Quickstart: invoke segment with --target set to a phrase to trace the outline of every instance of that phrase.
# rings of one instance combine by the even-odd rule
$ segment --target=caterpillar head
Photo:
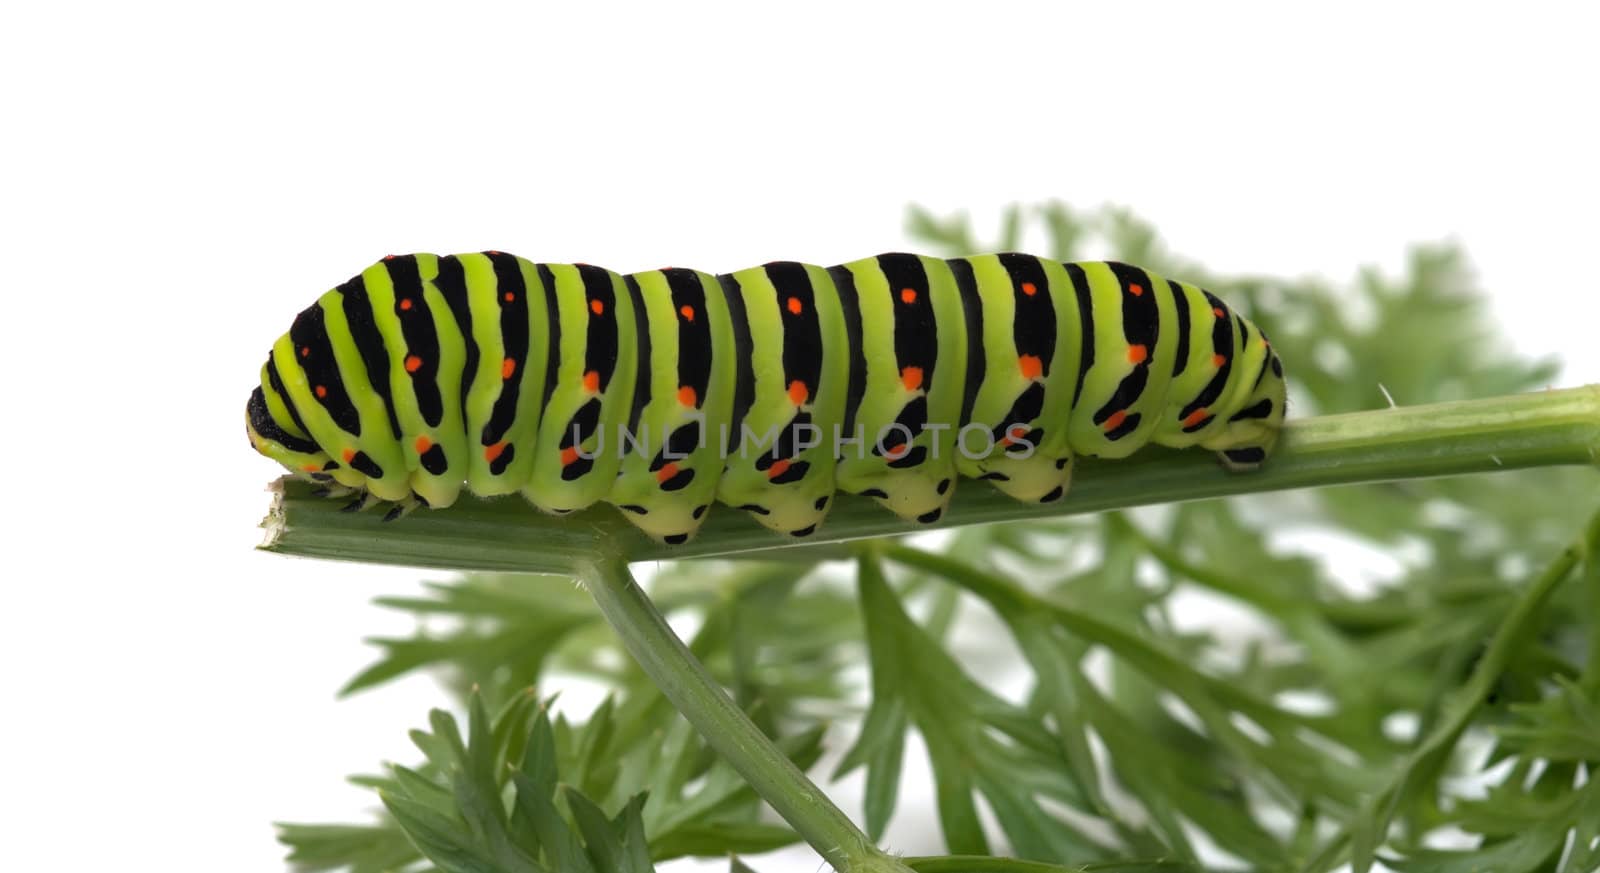
[[[268,395],[270,387],[258,385],[252,392],[247,403],[245,421],[247,435],[253,448],[259,453],[279,463],[297,476],[318,481],[327,481],[333,477],[327,471],[339,467],[310,439],[295,436],[283,423],[288,417],[287,410],[275,394]],[[274,410],[274,399],[278,401]]]

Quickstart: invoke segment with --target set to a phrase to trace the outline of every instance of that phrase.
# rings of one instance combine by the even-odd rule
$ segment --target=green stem
[[[1600,384],[1564,390],[1295,420],[1286,425],[1281,448],[1259,472],[1229,475],[1205,451],[1146,448],[1130,459],[1108,462],[1084,459],[1066,498],[1051,505],[1022,504],[979,482],[964,482],[951,508],[935,526],[905,523],[864,497],[840,494],[821,532],[802,543],[775,535],[734,511],[713,511],[694,541],[671,547],[647,538],[611,507],[599,506],[561,518],[538,514],[524,500],[463,498],[446,511],[418,511],[395,523],[382,524],[379,512],[341,513],[340,502],[317,497],[308,483],[280,479],[263,549],[287,554],[450,569],[560,573],[598,553],[599,543],[612,544],[630,562],[760,552],[766,559],[804,548],[811,556],[840,542],[944,527],[1093,512],[1138,505],[1318,486],[1419,478],[1555,465],[1596,465],[1600,455]]]
[[[768,804],[840,873],[911,873],[908,869],[881,851],[756,726],[698,662],[633,579],[623,559],[580,561],[577,570],[601,612],[646,674],[723,759],[727,760]]]
[[[1600,615],[1600,512],[1591,519],[1582,544],[1583,572],[1586,600],[1591,615]],[[1580,678],[1580,686],[1590,691],[1600,690],[1600,631],[1592,631],[1586,664]]]

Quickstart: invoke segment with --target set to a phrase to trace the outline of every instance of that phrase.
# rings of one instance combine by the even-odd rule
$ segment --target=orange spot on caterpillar
[[[502,454],[507,444],[504,440],[485,447],[483,453],[485,460],[492,463]]]
[[[1206,418],[1210,414],[1206,408],[1199,408],[1183,419],[1182,424],[1186,427],[1193,427]]]
[[[1144,289],[1142,285],[1136,284],[1130,284],[1129,291],[1133,296],[1142,296]]]
[[[1042,372],[1042,362],[1039,357],[1032,355],[1021,355],[1018,359],[1020,371],[1023,378],[1030,380],[1038,378]]]
[[[1110,415],[1102,426],[1108,432],[1114,430],[1123,424],[1127,416],[1126,410],[1118,410]]]
[[[809,389],[803,381],[799,380],[792,380],[787,389],[790,400],[797,406],[804,404],[809,398]]]
[[[603,301],[599,299],[590,300],[590,309],[593,314],[598,316],[603,314],[605,310],[605,305]]]
[[[787,459],[779,459],[768,468],[767,473],[769,480],[777,478],[787,471],[792,463]]]
[[[670,462],[661,467],[656,473],[657,483],[665,483],[677,475],[679,471],[678,464]]]
[[[318,398],[327,398],[328,390],[324,385],[317,385],[314,389],[315,393]]]
[[[598,371],[589,370],[585,373],[583,379],[584,388],[589,392],[593,393],[599,390],[600,379]]]
[[[386,254],[382,259],[386,261],[395,259],[396,256],[392,254]]]
[[[913,304],[917,301],[918,295],[916,290],[908,287],[901,290],[900,294],[900,298],[903,303],[908,305]]]
[[[306,464],[301,467],[302,471],[310,473],[319,472],[321,467],[315,464]]]
[[[356,454],[354,450],[346,447],[342,452],[342,458],[347,463],[351,462]]]
[[[508,291],[504,293],[503,298],[504,301],[509,303],[515,301],[515,293]]]
[[[697,393],[694,387],[685,385],[680,387],[678,391],[678,399],[681,405],[692,408],[698,406],[698,400]]]
[[[1026,425],[1019,423],[1008,426],[1003,436],[999,442],[1000,446],[1004,447],[1020,441],[1026,436],[1027,432]]]
[[[433,445],[429,437],[425,435],[419,435],[415,441],[415,449],[419,455],[427,452]]]
[[[1226,360],[1225,356],[1218,354],[1214,354],[1212,358],[1212,366],[1219,368],[1224,364]]]
[[[899,443],[887,449],[884,454],[887,459],[892,460],[897,460],[906,454],[909,449],[908,443]]]
[[[1140,344],[1129,346],[1128,353],[1128,358],[1130,363],[1137,364],[1144,362],[1148,356],[1147,346]]]
[[[422,366],[423,362],[421,358],[415,354],[411,354],[406,357],[404,361],[404,366],[407,372],[414,373]]]
[[[309,346],[303,346],[300,350],[300,354],[302,358],[306,358],[310,356],[311,350]]]
[[[579,457],[579,449],[575,446],[570,446],[561,450],[560,457],[560,461],[563,467],[568,466],[577,461]]]
[[[685,304],[679,310],[681,316],[687,321],[692,323],[695,319],[695,311],[692,306]]]
[[[487,250],[485,254],[494,255],[499,255],[502,253],[497,250]]]
[[[1037,289],[1033,282],[1023,282],[1020,289],[1024,295],[1031,297],[1037,293]]]
[[[1216,318],[1224,318],[1225,314],[1223,310],[1219,307],[1214,307],[1212,311]]]
[[[412,309],[413,305],[413,301],[409,298],[401,298],[398,302],[399,308],[404,311]]]
[[[503,380],[509,380],[515,372],[517,364],[515,360],[509,356],[503,359],[501,371]]]
[[[798,315],[802,313],[803,309],[803,302],[797,297],[791,296],[787,298],[786,305],[789,312],[794,315]]]
[[[901,374],[901,381],[907,391],[916,391],[921,387],[924,377],[924,373],[922,368],[914,366],[909,366],[902,369]]]

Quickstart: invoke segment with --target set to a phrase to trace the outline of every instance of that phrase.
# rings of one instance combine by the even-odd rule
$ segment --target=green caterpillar
[[[891,253],[828,268],[785,261],[722,275],[675,268],[623,275],[585,264],[543,264],[491,251],[473,254],[388,256],[319,298],[274,345],[246,409],[253,447],[297,474],[377,500],[396,502],[391,516],[417,505],[448,507],[464,487],[485,496],[520,492],[543,511],[566,514],[602,500],[615,504],[644,531],[671,544],[687,541],[715,500],[743,509],[772,530],[803,537],[817,531],[837,490],[871,496],[904,519],[933,523],[949,505],[957,476],[984,479],[1020,501],[1052,502],[1066,494],[1074,456],[1124,457],[1148,443],[1215,450],[1229,469],[1255,468],[1276,443],[1286,403],[1282,364],[1260,330],[1200,288],[1116,262],[1061,263],[1018,253],[950,259]]]

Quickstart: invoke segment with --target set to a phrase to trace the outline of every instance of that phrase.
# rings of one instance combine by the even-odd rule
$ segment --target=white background
[[[440,697],[426,678],[336,703],[333,690],[373,656],[359,638],[409,629],[366,601],[412,588],[420,573],[289,560],[252,552],[274,467],[247,448],[242,407],[269,344],[316,295],[387,252],[504,249],[542,260],[584,260],[626,270],[674,264],[724,271],[783,257],[829,263],[904,246],[901,211],[910,200],[991,219],[1012,199],[1128,204],[1155,222],[1175,249],[1220,270],[1347,279],[1365,262],[1397,268],[1409,242],[1456,238],[1467,246],[1509,337],[1525,353],[1561,353],[1569,363],[1559,385],[1600,382],[1597,238],[1596,22],[1577,6],[1456,7],[1341,4],[1322,13],[1266,5],[1077,7],[1033,4],[586,7],[559,13],[491,3],[153,3],[8,6],[0,35],[0,217],[5,305],[0,345],[5,483],[0,648],[5,869],[281,870],[268,821],[352,818],[368,801],[340,777],[388,758],[412,760],[404,735]],[[937,851],[937,840],[902,817],[890,838],[899,850]],[[803,851],[757,865],[768,873],[818,869]]]

